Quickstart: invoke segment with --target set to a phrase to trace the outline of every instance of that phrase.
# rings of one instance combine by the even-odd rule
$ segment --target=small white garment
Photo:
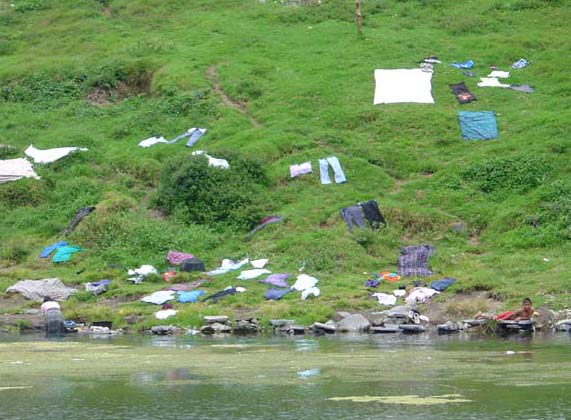
[[[203,151],[202,150],[192,152],[193,156],[203,155],[207,157],[208,159],[208,165],[212,167],[217,167],[225,169],[228,169],[230,166],[227,160],[223,159],[215,158],[207,154]]]
[[[383,293],[374,293],[372,296],[377,298],[378,302],[382,305],[391,306],[395,304],[397,299],[396,296]]]
[[[292,290],[303,291],[315,287],[319,280],[315,278],[306,274],[302,274],[298,276],[297,276],[295,284],[291,287]]]
[[[243,260],[236,262],[232,260],[228,259],[223,259],[220,267],[214,270],[210,271],[206,273],[208,276],[212,276],[216,275],[225,274],[230,271],[236,270],[240,268],[249,262],[248,258],[243,259]]]
[[[155,292],[150,295],[141,298],[141,301],[154,304],[161,305],[165,303],[170,300],[174,300],[176,292],[171,290],[167,291],[159,291]]]
[[[150,274],[158,274],[158,271],[151,265],[143,265],[138,268],[133,270],[129,269],[128,272],[129,277],[128,280],[133,282],[137,284],[141,283],[146,276]]]
[[[481,78],[480,77],[481,81],[478,85],[480,87],[493,87],[508,88],[511,86],[508,84],[504,84],[500,82],[497,78]]]
[[[35,163],[50,163],[58,160],[62,158],[75,151],[87,151],[87,148],[71,147],[54,148],[50,149],[43,150],[37,149],[31,144],[24,152],[25,154],[33,159]]]
[[[422,69],[399,69],[389,70],[377,69],[374,71],[375,83],[374,104],[401,103],[413,102],[414,103],[426,103],[433,104],[434,100],[431,93],[431,83],[432,73],[423,71]]]
[[[167,319],[168,318],[177,314],[178,311],[173,309],[169,309],[165,310],[162,310],[155,313],[155,318],[161,320]]]
[[[406,294],[406,290],[401,289],[397,289],[393,291],[393,295],[397,297],[404,297]]]
[[[19,159],[0,160],[0,184],[11,181],[14,181],[23,178],[29,178],[40,179],[33,169],[32,165],[27,159],[23,158],[17,158]]]
[[[316,287],[312,287],[302,291],[301,299],[304,300],[308,299],[306,298],[312,295],[316,297],[318,297],[320,294],[320,289]]]
[[[237,292],[242,293],[246,291],[246,288],[238,286],[238,287],[235,288]],[[230,287],[232,287],[231,285]]]
[[[441,293],[433,289],[425,287],[415,287],[405,299],[408,304],[418,303],[427,303],[433,295]]]
[[[248,270],[242,271],[238,277],[237,278],[241,280],[247,280],[256,278],[264,274],[271,274],[271,271],[270,271],[266,269],[251,269],[253,270]]]
[[[491,78],[509,78],[510,76],[510,72],[508,71],[502,71],[494,70],[486,77]]]
[[[260,259],[256,260],[250,261],[250,264],[255,268],[262,268],[266,265],[269,260],[267,259]]]
[[[161,143],[168,143],[168,141],[163,137],[157,137],[153,136],[140,142],[139,145],[141,147],[145,147],[145,148]]]

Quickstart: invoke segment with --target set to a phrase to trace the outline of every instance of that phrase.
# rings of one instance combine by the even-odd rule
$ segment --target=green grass
[[[571,189],[569,125],[568,26],[571,10],[563,1],[516,0],[475,2],[363,0],[364,35],[357,37],[352,1],[324,0],[321,5],[295,7],[276,2],[241,1],[69,0],[0,1],[0,142],[17,147],[20,157],[31,142],[38,148],[82,146],[90,150],[48,165],[34,165],[42,180],[24,180],[0,185],[0,289],[24,278],[59,277],[69,285],[111,277],[115,285],[105,296],[73,298],[63,306],[70,315],[89,318],[140,314],[148,324],[154,307],[128,300],[106,310],[100,303],[113,296],[134,299],[163,285],[155,282],[134,287],[126,282],[126,270],[108,268],[111,263],[130,268],[146,263],[165,269],[165,254],[170,248],[192,253],[205,260],[208,269],[217,266],[223,257],[269,257],[271,271],[295,272],[304,261],[307,273],[320,278],[321,297],[303,302],[294,293],[279,302],[263,302],[263,286],[249,283],[247,292],[212,305],[181,305],[180,323],[194,324],[204,313],[252,312],[261,318],[292,317],[304,322],[327,319],[335,309],[375,309],[363,285],[367,273],[394,269],[401,245],[431,243],[438,249],[430,263],[436,277],[457,277],[456,291],[491,289],[510,307],[526,295],[555,309],[569,306]],[[189,222],[189,212],[176,211],[162,218],[153,209],[170,168],[191,155],[183,143],[140,149],[136,143],[155,134],[172,138],[191,127],[208,127],[209,131],[196,146],[214,156],[254,159],[264,168],[267,184],[252,190],[267,213],[285,216],[286,222],[269,226],[246,243],[247,206],[240,208],[245,220],[204,224]],[[433,84],[434,105],[402,104],[372,106],[374,68],[414,68],[419,60],[434,53],[445,63],[435,66]],[[475,86],[477,81],[446,64],[473,58],[477,76],[486,76],[491,63],[506,71],[520,56],[532,61],[528,68],[513,71],[509,82],[535,86],[536,94]],[[98,207],[68,239],[88,250],[58,267],[37,257],[41,248],[59,239],[76,210],[90,204]],[[389,223],[386,230],[348,233],[337,210],[372,197],[377,200]],[[500,138],[486,142],[462,142],[456,114],[458,110],[491,110],[497,113]],[[332,155],[338,156],[349,181],[342,185],[320,185],[318,173],[290,181],[287,166],[311,159],[317,172],[317,159]],[[447,86],[464,80],[478,101],[460,107]],[[224,94],[244,105],[245,113],[223,103],[208,72],[213,67]],[[110,105],[96,107],[84,99],[95,87],[107,93]],[[239,282],[231,275],[213,280],[206,290],[214,291]],[[453,223],[463,223],[462,232],[452,230]]]

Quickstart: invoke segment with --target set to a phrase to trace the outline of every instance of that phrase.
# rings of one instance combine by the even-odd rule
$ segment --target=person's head
[[[47,302],[51,301],[54,300],[49,297],[44,297],[43,301],[44,303]]]
[[[522,303],[522,307],[525,309],[531,309],[532,305],[532,302],[530,298],[524,298]]]

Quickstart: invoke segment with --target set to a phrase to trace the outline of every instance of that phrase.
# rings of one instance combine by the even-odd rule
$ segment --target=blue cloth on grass
[[[264,298],[268,300],[278,300],[291,291],[290,289],[281,289],[271,288],[267,290],[268,291],[264,294]]]
[[[72,255],[77,252],[83,251],[83,249],[77,246],[66,246],[68,245],[61,247],[57,248],[57,250],[52,259],[52,262],[56,263],[61,262],[69,261]]]
[[[475,63],[471,60],[467,60],[466,62],[460,63],[455,62],[450,65],[452,66],[459,69],[468,69],[473,68],[474,64]]]
[[[430,288],[434,289],[435,290],[441,292],[445,290],[457,280],[454,278],[445,278],[435,281],[434,281],[430,284]]]
[[[190,303],[198,302],[198,300],[200,296],[205,294],[206,292],[202,290],[195,290],[191,291],[179,291],[177,292],[178,296],[177,302],[185,303],[192,302]]]
[[[458,114],[459,121],[463,138],[467,140],[483,140],[494,139],[498,137],[498,131],[496,121],[495,113],[491,111],[469,112],[471,111],[459,111]]]
[[[40,254],[40,258],[47,258],[55,249],[68,245],[68,242],[64,241],[60,241],[62,242],[57,242],[42,249],[41,253]]]

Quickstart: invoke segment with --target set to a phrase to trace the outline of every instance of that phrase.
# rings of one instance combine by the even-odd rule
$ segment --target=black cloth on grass
[[[464,104],[469,103],[476,100],[475,96],[471,93],[463,82],[456,84],[450,84],[449,86],[460,104]]]

